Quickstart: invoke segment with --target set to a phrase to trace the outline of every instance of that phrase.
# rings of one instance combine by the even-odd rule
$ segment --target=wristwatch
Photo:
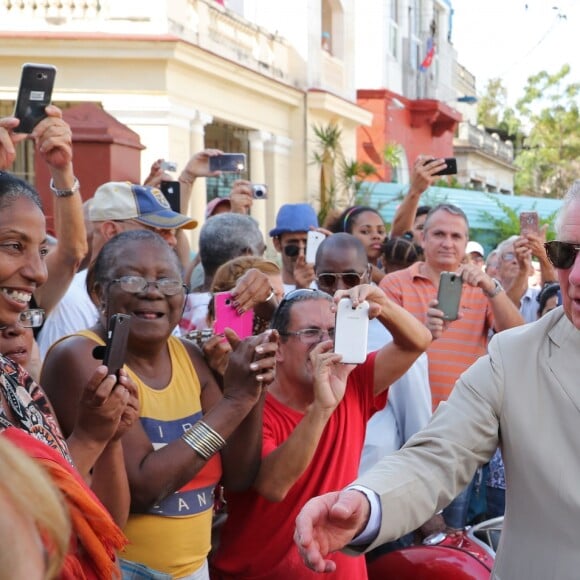
[[[49,186],[52,192],[58,197],[68,197],[73,195],[79,192],[80,188],[80,184],[77,178],[74,176],[74,181],[72,187],[69,189],[57,189],[54,185],[53,179],[50,180]]]
[[[501,292],[505,290],[504,289],[501,283],[496,278],[492,278],[492,282],[493,281],[495,286],[493,290],[489,292],[483,290],[484,294],[489,298],[492,298],[496,296]]]

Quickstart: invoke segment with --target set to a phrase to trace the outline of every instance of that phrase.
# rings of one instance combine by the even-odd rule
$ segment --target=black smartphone
[[[118,372],[125,362],[127,344],[130,326],[131,316],[118,313],[111,316],[107,333],[107,337],[104,356],[103,360],[103,364],[107,366],[109,374],[114,374],[118,377]]]
[[[443,319],[449,321],[457,320],[459,311],[459,307],[461,298],[463,281],[461,276],[452,272],[441,272],[437,299],[438,303],[437,308],[444,312]]]
[[[230,172],[235,172],[240,173],[245,171],[246,167],[246,155],[241,153],[228,153],[209,157],[209,169],[212,173],[213,171]]]
[[[449,175],[453,175],[457,174],[457,163],[456,158],[450,157],[452,158],[444,158],[445,164],[446,162],[446,167],[442,170],[432,175],[438,176]]]
[[[180,183],[177,181],[161,181],[160,185],[160,189],[163,194],[169,203],[172,210],[178,213],[181,213],[180,192]]]
[[[45,110],[46,106],[50,104],[53,90],[56,73],[56,67],[49,65],[27,63],[23,65],[17,99],[14,114],[21,122],[13,131],[20,133],[31,133],[35,126],[43,119],[47,116]]]

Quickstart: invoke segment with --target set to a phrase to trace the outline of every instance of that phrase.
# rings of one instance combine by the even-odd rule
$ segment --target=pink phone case
[[[240,338],[246,338],[252,335],[253,329],[254,312],[251,310],[244,312],[241,316],[237,313],[236,309],[233,305],[233,299],[229,291],[214,294],[214,308],[215,312],[214,331],[215,334],[223,334],[226,327],[235,331]]]

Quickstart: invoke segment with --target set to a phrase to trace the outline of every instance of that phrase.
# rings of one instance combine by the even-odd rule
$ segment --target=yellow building
[[[45,0],[0,0],[0,115],[12,114],[21,67],[24,62],[51,63],[58,69],[53,102],[65,106],[85,102],[98,102],[106,111],[138,133],[145,148],[141,157],[141,176],[146,176],[153,161],[160,157],[177,162],[181,168],[195,152],[210,147],[248,154],[249,180],[268,184],[271,196],[266,202],[255,201],[252,212],[266,231],[273,225],[278,207],[285,202],[309,201],[316,204],[318,183],[316,167],[312,163],[315,146],[311,126],[334,121],[341,127],[345,157],[354,159],[356,152],[356,126],[371,123],[371,114],[356,105],[353,68],[352,1],[314,0],[231,2],[232,10],[213,0]],[[202,221],[206,200],[204,180],[195,186],[189,213]],[[217,192],[220,182],[208,183],[210,197]],[[252,10],[261,16],[252,23],[246,16]]]

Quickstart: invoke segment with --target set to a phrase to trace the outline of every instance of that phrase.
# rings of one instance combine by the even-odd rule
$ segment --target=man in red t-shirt
[[[369,317],[378,317],[395,339],[358,366],[340,363],[340,356],[332,352],[334,329],[334,303],[330,296],[317,290],[303,289],[289,293],[279,306],[271,325],[280,332],[275,381],[268,387],[264,411],[262,464],[252,489],[245,493],[228,493],[228,518],[221,532],[220,544],[212,563],[212,579],[290,580],[319,577],[304,569],[293,541],[294,520],[300,509],[311,497],[347,485],[356,477],[367,421],[374,412],[385,405],[387,387],[405,371],[430,343],[430,333],[414,317],[388,299],[379,288],[362,284],[334,296],[348,294],[355,305],[362,300],[369,301]],[[362,580],[367,578],[364,558],[352,558],[337,554],[340,565],[332,579]],[[361,255],[361,271],[366,268],[366,255]]]

